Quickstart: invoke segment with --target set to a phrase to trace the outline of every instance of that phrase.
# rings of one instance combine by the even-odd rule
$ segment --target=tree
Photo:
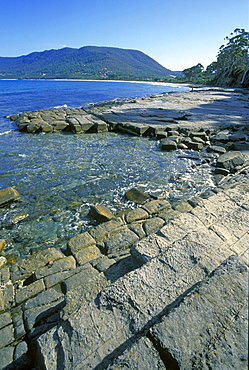
[[[203,65],[199,63],[197,65],[187,69],[183,70],[184,75],[189,82],[194,82],[198,83],[204,69]]]
[[[241,79],[241,84],[243,84],[245,80],[246,75],[249,69],[249,32],[245,31],[245,29],[236,28],[232,34],[231,32],[231,37],[226,37],[225,40],[227,40],[227,44],[220,47],[219,52],[217,58],[217,73],[218,77],[223,74],[227,77],[232,79],[240,75]]]

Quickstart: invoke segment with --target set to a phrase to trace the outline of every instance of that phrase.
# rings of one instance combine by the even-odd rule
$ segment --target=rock
[[[99,248],[94,245],[93,246],[89,246],[82,249],[77,252],[74,253],[74,255],[79,265],[83,265],[86,264],[86,263],[96,259],[97,258],[101,255]]]
[[[168,139],[164,139],[160,141],[160,147],[162,151],[168,151],[175,150],[177,149],[177,145],[176,141],[175,141]]]
[[[18,305],[23,302],[35,296],[45,290],[45,286],[43,280],[41,279],[34,282],[29,285],[22,288],[16,290],[15,301],[16,299],[16,304]]]
[[[12,187],[6,187],[8,188],[0,189],[0,206],[2,206],[14,201],[18,200],[20,197],[20,196],[19,192]]]
[[[153,200],[145,204],[143,207],[150,215],[159,215],[163,212],[171,209],[171,207],[170,203],[166,200],[162,199],[163,200],[158,199],[160,200]]]
[[[227,176],[230,172],[230,171],[224,168],[216,167],[214,172],[216,175],[220,175]]]
[[[0,257],[0,268],[1,268],[7,263],[7,259],[5,257],[1,256]]]
[[[116,234],[112,236],[105,241],[105,250],[107,255],[110,255],[114,257],[123,254],[123,252],[129,248],[136,242],[140,239],[139,238],[136,234],[126,227],[125,227]]]
[[[137,209],[132,210],[125,215],[126,224],[127,223],[129,224],[135,221],[137,221],[148,218],[149,216],[147,212],[142,208],[135,208]]]
[[[189,136],[193,141],[194,136],[196,138],[198,138],[204,141],[205,142],[209,140],[209,138],[206,134],[205,132],[190,132]]]
[[[13,360],[14,347],[12,346],[7,346],[9,347],[5,347],[1,349],[0,350],[0,367],[1,369],[5,369]]]
[[[218,268],[211,277],[203,281],[198,288],[194,290],[176,307],[163,319],[162,323],[156,324],[151,330],[151,336],[160,348],[160,352],[163,357],[168,359],[168,367],[174,369],[189,369],[193,368],[204,369],[247,369],[247,333],[245,322],[247,317],[246,310],[246,301],[247,297],[246,278],[247,268],[235,257],[231,257]],[[238,293],[235,296],[233,293],[235,288]]]
[[[247,137],[244,132],[239,132],[235,133],[229,136],[229,141],[233,142],[242,141],[246,141],[247,139]]]
[[[148,220],[144,222],[143,227],[145,231],[146,235],[146,236],[151,235],[151,234],[156,232],[162,228],[165,222],[162,218],[156,217],[152,217],[154,218],[148,219]]]
[[[132,188],[125,193],[125,197],[129,200],[134,202],[138,204],[143,204],[150,198],[149,195],[145,194],[142,190],[134,188]]]
[[[215,153],[222,154],[226,153],[226,149],[224,147],[216,145],[211,145],[207,147],[207,151],[210,153]]]
[[[89,230],[89,234],[93,237],[97,244],[102,242],[106,240],[109,237],[121,230],[124,225],[124,223],[122,219],[118,217],[111,219],[111,220],[101,224]]]
[[[156,134],[156,140],[159,140],[167,138],[167,132],[163,131],[158,131]]]
[[[95,205],[97,206],[92,206],[88,214],[89,217],[99,222],[102,222],[107,221],[115,217],[113,213],[106,207],[102,205]]]
[[[231,151],[221,155],[218,159],[216,167],[224,168],[231,171],[233,169],[238,166],[242,165],[246,162],[242,153],[238,151],[234,151],[234,152]]]
[[[229,140],[229,135],[224,133],[218,133],[218,134],[211,137],[211,141],[214,142],[227,143]]]
[[[4,249],[4,248],[6,245],[6,240],[2,239],[0,239],[0,254]]]
[[[187,142],[186,144],[189,149],[192,149],[198,151],[203,149],[203,145],[202,143],[190,141],[191,142]]]
[[[84,233],[77,235],[69,240],[68,244],[68,248],[71,253],[73,254],[89,246],[92,246],[96,244],[96,242],[94,238],[87,232],[84,232]]]

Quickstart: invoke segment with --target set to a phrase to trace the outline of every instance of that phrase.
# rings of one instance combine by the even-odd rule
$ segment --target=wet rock
[[[193,138],[198,138],[202,140],[204,142],[205,142],[209,140],[209,138],[205,132],[190,132],[189,136],[194,142]]]
[[[216,145],[211,145],[207,147],[207,151],[210,153],[215,153],[222,154],[226,153],[226,149],[224,147]]]
[[[106,207],[102,205],[95,205],[97,206],[92,206],[88,214],[89,217],[99,222],[102,222],[107,221],[115,217],[113,213]]]
[[[218,134],[211,137],[211,141],[215,143],[215,142],[226,143],[229,141],[229,135],[226,133],[218,133]]]
[[[115,234],[121,230],[124,225],[124,224],[123,220],[119,217],[111,219],[111,220],[101,224],[89,230],[89,234],[93,237],[97,244],[101,243],[114,234]]]
[[[236,167],[244,164],[246,162],[242,153],[238,151],[231,151],[224,154],[219,157],[217,163],[217,167],[224,168],[230,171]]]
[[[96,244],[96,242],[94,238],[87,232],[84,232],[84,233],[77,235],[69,240],[68,244],[68,248],[71,253],[73,254],[89,246],[92,246]]]
[[[116,256],[123,254],[123,252],[129,248],[136,242],[139,240],[139,237],[127,227],[125,227],[116,234],[112,236],[105,241],[105,250],[107,255]]]
[[[135,208],[137,209],[132,210],[125,215],[126,224],[127,223],[129,224],[135,221],[137,221],[148,218],[149,216],[147,212],[142,208]]]
[[[220,175],[227,176],[230,172],[230,171],[224,168],[216,167],[214,172],[216,175]]]
[[[189,149],[193,149],[194,150],[199,151],[203,149],[203,143],[196,142],[190,141],[191,142],[187,142],[185,143]]]
[[[166,200],[162,199],[163,200],[158,199],[160,200],[153,200],[145,204],[143,207],[150,215],[160,215],[161,213],[171,209],[171,207],[170,203]]]
[[[0,206],[3,206],[11,202],[18,200],[20,197],[20,196],[19,192],[12,187],[6,187],[8,188],[0,189]]]
[[[136,188],[132,188],[125,193],[125,197],[129,200],[134,202],[138,204],[143,204],[150,198],[149,195],[145,194],[142,190]]]
[[[1,268],[5,265],[7,264],[7,259],[5,257],[1,256],[0,257],[0,268]]]
[[[6,245],[6,240],[2,239],[0,239],[0,254],[4,249],[4,248]]]
[[[177,148],[177,142],[169,139],[164,139],[160,141],[160,149],[163,151],[167,151],[176,150]]]
[[[167,138],[167,132],[165,131],[158,131],[156,134],[156,140],[159,140]]]

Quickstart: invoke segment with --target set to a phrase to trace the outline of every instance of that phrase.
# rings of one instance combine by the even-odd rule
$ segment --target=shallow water
[[[159,190],[165,192],[165,198],[173,202],[180,199],[186,199],[206,189],[212,184],[211,169],[206,163],[196,167],[196,161],[178,158],[180,151],[172,152],[161,152],[155,140],[111,133],[80,135],[58,133],[33,135],[20,133],[10,121],[0,118],[0,161],[1,165],[0,174],[0,188],[12,186],[20,192],[22,200],[0,210],[1,237],[8,242],[4,254],[14,253],[17,257],[26,255],[34,248],[57,246],[65,247],[69,238],[89,228],[90,224],[87,214],[91,205],[102,204],[108,206],[115,214],[136,206],[124,198],[124,192],[132,187],[141,187],[147,192]],[[37,101],[33,95],[34,103],[23,99],[23,106],[36,105]],[[45,101],[46,89],[37,95]]]

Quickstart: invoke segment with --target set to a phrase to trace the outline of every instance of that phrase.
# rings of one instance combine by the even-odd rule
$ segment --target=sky
[[[185,69],[200,63],[205,67],[215,61],[220,46],[225,43],[224,38],[230,35],[235,28],[243,28],[249,31],[249,0],[244,0],[0,0],[0,56],[5,57],[25,55],[35,51],[39,51],[69,47],[78,48],[89,45],[115,47],[140,50],[154,59],[166,68],[176,71]]]

